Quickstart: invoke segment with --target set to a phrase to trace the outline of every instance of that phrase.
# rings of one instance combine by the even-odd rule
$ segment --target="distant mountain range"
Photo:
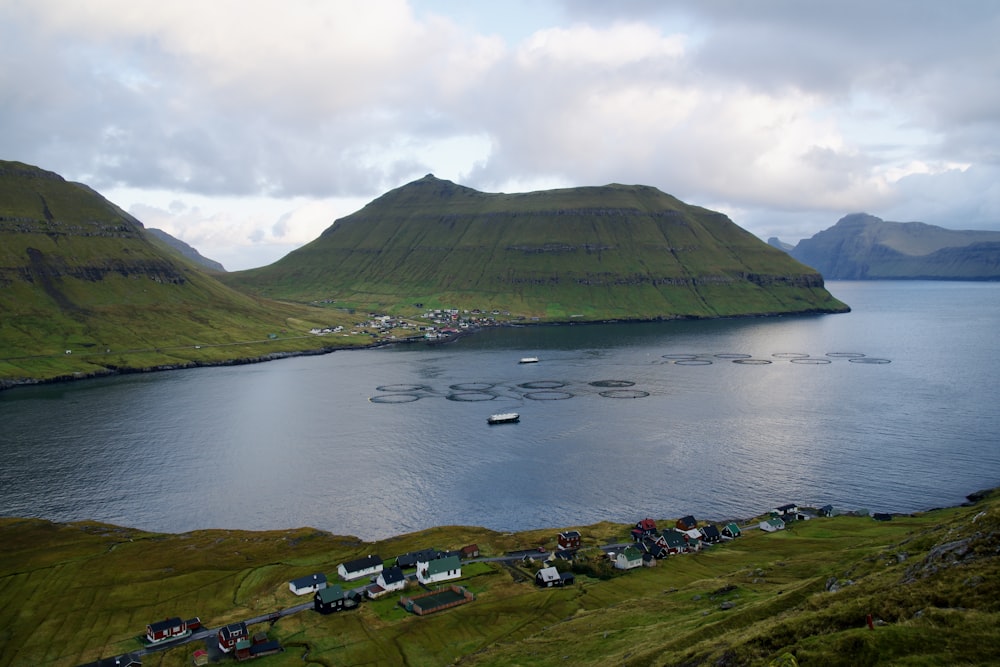
[[[826,279],[841,280],[930,279],[937,280],[1000,280],[1000,231],[952,230],[919,222],[889,222],[865,213],[856,213],[841,218],[834,226],[798,243],[794,248],[775,238],[769,240],[770,245],[784,249],[801,262],[819,271]]]
[[[419,313],[423,307],[495,310],[542,321],[636,320],[687,317],[715,317],[812,312],[841,312],[848,309],[828,293],[819,274],[775,250],[719,213],[687,204],[649,186],[615,184],[514,194],[485,193],[428,175],[383,195],[355,213],[338,220],[317,239],[268,266],[218,276],[232,287],[274,298],[302,301],[326,301],[405,315]]]

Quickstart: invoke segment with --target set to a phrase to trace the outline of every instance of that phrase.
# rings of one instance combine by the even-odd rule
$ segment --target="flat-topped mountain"
[[[305,301],[321,300],[405,314],[419,308],[455,308],[495,310],[546,321],[715,317],[808,312],[842,312],[848,308],[827,292],[820,274],[772,248],[719,213],[687,204],[650,186],[615,184],[514,194],[484,193],[430,175],[384,194],[360,210],[337,221],[312,242],[266,267],[219,276],[228,284],[266,296]]]
[[[1000,280],[1000,231],[952,230],[919,222],[889,222],[862,212],[842,217],[834,226],[798,243],[790,252],[793,257],[816,269],[828,279],[928,279],[951,280]]]

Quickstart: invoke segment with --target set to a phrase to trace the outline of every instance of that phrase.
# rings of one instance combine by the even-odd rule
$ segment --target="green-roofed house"
[[[461,564],[459,556],[455,554],[443,557],[419,562],[418,561],[416,569],[416,575],[419,582],[425,585],[449,580],[461,578]]]
[[[759,523],[759,528],[766,532],[776,532],[785,528],[785,522],[781,519],[777,517],[772,517]]]
[[[726,524],[722,529],[721,532],[724,539],[726,538],[733,539],[741,536],[742,534],[740,529],[738,525],[734,522]]]
[[[630,545],[614,555],[613,560],[614,567],[623,570],[631,569],[641,567],[643,563],[641,550],[632,545]]]

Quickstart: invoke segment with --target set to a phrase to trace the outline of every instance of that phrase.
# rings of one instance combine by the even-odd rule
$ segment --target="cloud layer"
[[[362,3],[238,1],[192,2],[0,0],[0,157],[33,163],[93,186],[152,226],[160,226],[235,269],[270,262],[386,190],[430,172],[482,190],[501,191],[622,182],[650,184],[692,203],[725,211],[738,223],[763,237],[777,235],[793,241],[829,226],[847,212],[864,210],[887,219],[918,220],[955,228],[1000,228],[1000,154],[1000,6],[988,0],[807,3],[789,0],[756,3],[655,1],[535,3],[485,15],[463,3],[380,0]]]

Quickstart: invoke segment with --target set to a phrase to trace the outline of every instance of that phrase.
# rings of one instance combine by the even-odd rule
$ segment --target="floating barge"
[[[539,363],[539,358],[534,356],[532,357],[524,357],[519,360],[519,364],[524,364]]]
[[[435,590],[412,596],[402,596],[399,601],[400,605],[409,612],[419,615],[424,615],[440,611],[464,604],[475,600],[475,595],[463,587],[456,585],[452,585],[447,588]]]
[[[492,415],[486,420],[491,425],[509,423],[515,423],[519,422],[519,413],[515,413],[500,413]]]

